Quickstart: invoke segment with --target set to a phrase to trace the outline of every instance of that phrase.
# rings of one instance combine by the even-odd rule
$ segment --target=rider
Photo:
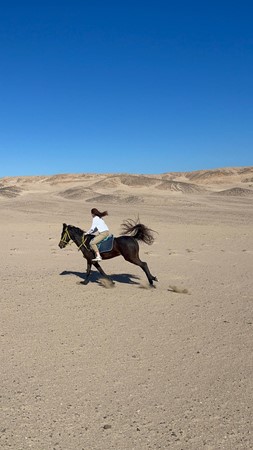
[[[99,252],[97,245],[100,242],[108,236],[109,236],[109,229],[103,219],[104,216],[108,215],[108,211],[101,212],[95,208],[91,208],[91,214],[93,218],[91,228],[84,234],[87,235],[95,232],[99,233],[90,241],[90,245],[93,251],[95,252],[96,256],[92,261],[101,261],[102,259]]]

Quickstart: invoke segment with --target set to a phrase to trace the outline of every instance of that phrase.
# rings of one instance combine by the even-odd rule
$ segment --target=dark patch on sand
[[[16,197],[21,193],[21,189],[20,189],[16,187],[10,186],[12,187],[0,187],[0,196],[5,197],[12,198]]]
[[[233,187],[235,188],[227,189],[222,191],[216,192],[216,195],[227,196],[243,196],[241,197],[253,195],[253,190],[237,187]]]

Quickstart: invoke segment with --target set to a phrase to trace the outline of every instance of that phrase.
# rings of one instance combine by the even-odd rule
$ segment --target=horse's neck
[[[70,234],[71,238],[76,245],[79,246],[81,242],[83,233],[82,230],[73,227],[70,231]]]

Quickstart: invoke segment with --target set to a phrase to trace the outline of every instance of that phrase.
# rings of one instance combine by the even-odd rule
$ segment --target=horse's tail
[[[138,218],[137,221],[135,221],[131,219],[127,219],[122,223],[121,228],[122,230],[121,235],[128,234],[132,236],[134,238],[139,241],[141,241],[149,245],[153,244],[154,240],[154,235],[153,237],[154,230],[152,230],[147,227],[143,224],[140,223]]]

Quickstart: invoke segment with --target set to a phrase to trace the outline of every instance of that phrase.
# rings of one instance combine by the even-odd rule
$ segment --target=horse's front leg
[[[85,285],[87,285],[88,284],[91,271],[91,269],[92,263],[88,261],[87,262],[87,268],[85,278],[83,282],[81,283]]]
[[[102,275],[114,283],[111,277],[106,274],[98,262],[93,262],[94,265],[101,275]]]

